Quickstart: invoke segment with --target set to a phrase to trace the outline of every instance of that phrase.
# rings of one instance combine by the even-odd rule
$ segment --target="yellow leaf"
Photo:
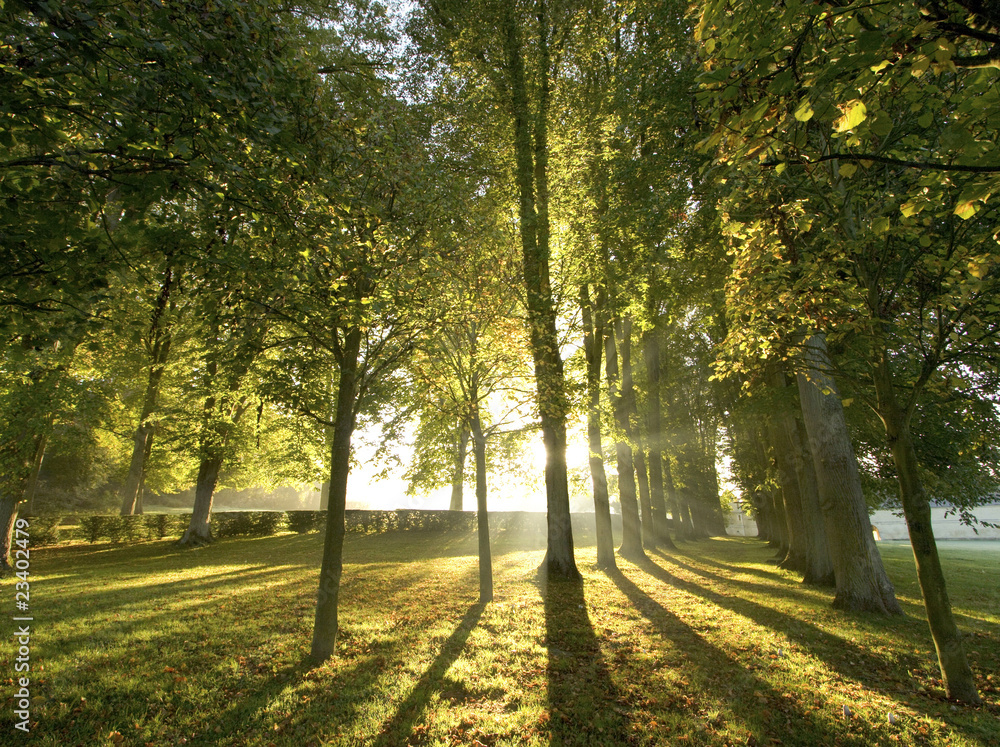
[[[842,116],[834,121],[834,127],[837,132],[845,132],[854,128],[862,122],[867,117],[867,108],[863,102],[859,100],[853,100],[841,106]]]

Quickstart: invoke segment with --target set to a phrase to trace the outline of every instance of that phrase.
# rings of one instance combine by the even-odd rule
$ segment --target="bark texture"
[[[795,468],[795,453],[798,449],[797,444],[793,444],[778,415],[769,419],[767,429],[771,445],[774,453],[784,511],[786,534],[788,538],[788,545],[785,555],[779,563],[780,567],[805,573],[807,563],[807,545],[806,532],[798,474]]]
[[[329,501],[311,652],[311,660],[318,665],[328,659],[335,652],[338,627],[339,588],[343,570],[343,546],[346,529],[345,520],[347,486],[350,464],[351,440],[356,421],[356,406],[360,381],[358,366],[361,342],[361,330],[352,327],[347,333],[338,357],[339,379],[331,448]]]
[[[643,549],[632,448],[626,440],[628,429],[628,409],[620,389],[618,361],[613,327],[609,325],[605,337],[605,364],[609,395],[613,410],[618,433],[616,440],[616,457],[619,487],[619,496],[622,510],[623,524],[623,538],[619,553],[624,557],[631,559],[641,559],[646,557]]]
[[[210,520],[214,495],[223,461],[223,455],[219,454],[202,456],[197,477],[195,499],[190,523],[178,544],[185,545],[200,545],[210,543],[213,539]]]
[[[0,495],[0,577],[4,576],[13,571],[13,567],[10,561],[10,555],[14,526],[18,513],[19,500],[12,495]]]
[[[589,288],[585,283],[580,290],[580,299],[584,328],[584,344],[587,366],[588,405],[587,424],[589,455],[589,465],[592,479],[595,514],[597,553],[597,567],[604,569],[616,569],[613,531],[610,512],[610,502],[603,453],[600,404],[602,352],[601,346],[604,333],[603,311],[598,300],[598,310],[593,311]]]
[[[160,386],[169,356],[172,339],[169,321],[163,317],[171,303],[173,272],[169,262],[152,315],[148,343],[149,364],[146,387],[138,425],[133,436],[133,446],[129,470],[121,495],[121,516],[141,513],[141,496],[147,460],[151,450],[155,427],[152,416],[156,411]]]
[[[642,540],[645,547],[654,548],[658,544],[653,520],[648,475],[645,456],[640,437],[634,425],[637,419],[637,408],[634,384],[631,351],[632,325],[631,318],[627,316],[616,321],[615,328],[620,354],[621,380],[621,396],[625,410],[625,416],[618,424],[624,427],[624,436],[631,447],[641,512],[640,523]]]
[[[785,413],[785,426],[798,449],[793,453],[800,489],[801,503],[806,531],[807,551],[807,565],[803,575],[803,583],[831,587],[835,587],[835,576],[828,546],[826,523],[821,510],[815,468],[804,425],[800,419]]]
[[[478,538],[480,602],[484,604],[493,600],[493,586],[492,563],[487,502],[486,439],[482,429],[478,409],[471,419],[471,426],[473,438],[476,474],[477,524]]]
[[[938,553],[931,520],[931,506],[919,475],[919,466],[910,431],[910,410],[902,409],[896,395],[887,351],[883,351],[876,368],[876,387],[879,411],[896,469],[902,505],[930,630],[934,642],[940,669],[950,698],[973,704],[981,702],[958,628],[954,618]]]
[[[547,8],[544,0],[538,4],[538,45],[539,82],[536,93],[538,98],[533,117],[529,101],[524,59],[524,44],[514,5],[510,3],[503,14],[504,51],[513,125],[516,177],[519,200],[519,226],[531,343],[543,440],[546,450],[547,552],[544,561],[546,572],[569,578],[579,578],[574,557],[566,459],[566,414],[568,410],[563,367],[559,349],[549,271],[548,158],[549,59]]]
[[[815,467],[821,507],[827,527],[830,552],[836,580],[835,608],[892,615],[903,614],[874,541],[857,465],[847,428],[840,398],[834,381],[828,372],[831,365],[823,336],[814,336],[807,341],[803,361],[809,373],[797,375],[801,408]]]

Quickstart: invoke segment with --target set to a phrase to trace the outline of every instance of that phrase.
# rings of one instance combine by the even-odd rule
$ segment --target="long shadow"
[[[662,583],[678,588],[752,620],[761,626],[782,632],[791,640],[806,647],[833,669],[845,676],[857,679],[873,689],[879,689],[882,681],[873,674],[884,672],[886,668],[895,667],[897,663],[841,637],[823,630],[815,625],[776,609],[764,606],[736,595],[721,594],[696,583],[679,578],[651,559],[638,565],[645,571]],[[870,666],[856,669],[846,666],[839,658],[844,656],[870,661]],[[711,574],[675,560],[670,560],[679,567],[706,578],[711,578]],[[841,657],[831,656],[832,651],[837,651]],[[726,582],[736,586],[735,582]]]
[[[550,738],[550,745],[633,744],[629,713],[631,707],[615,687],[601,653],[600,646],[587,613],[582,580],[573,581],[552,577],[546,579],[541,573],[537,579],[544,603],[548,657],[547,668]]]
[[[804,603],[809,603],[821,600],[832,603],[833,593],[824,591],[824,587],[814,586],[806,586],[781,577],[775,578],[774,583],[765,583],[743,580],[738,581],[701,569],[693,567],[679,560],[674,556],[655,550],[655,554],[667,562],[707,578],[717,580],[729,586],[735,586],[741,589],[747,589]],[[721,569],[743,573],[746,569],[740,566],[732,566],[728,568],[720,564],[709,563],[699,556],[697,560]]]
[[[755,589],[762,593],[780,596],[790,599],[803,601],[803,595],[815,595],[830,600],[832,595],[817,591],[807,591],[807,587],[798,586],[793,589],[781,590],[775,587],[743,581],[737,581],[684,563],[673,557],[661,554],[666,561],[697,575],[738,590],[749,588]],[[999,626],[980,617],[956,613],[956,617],[966,620],[968,624],[986,628],[994,635]],[[865,613],[838,613],[848,614],[867,621],[887,622],[891,626],[895,627],[897,620],[874,617]],[[925,611],[920,602],[900,600],[904,607],[912,607],[915,614],[914,619],[922,619]],[[907,661],[910,667],[917,666],[920,662],[915,658]],[[921,624],[920,630],[923,635],[925,630]]]
[[[782,612],[739,597],[720,594],[695,583],[678,578],[652,560],[648,560],[639,566],[660,582],[688,592],[745,617],[764,627],[780,632],[825,663],[829,668],[842,676],[860,682],[870,689],[891,696],[899,694],[887,691],[887,680],[893,681],[897,687],[908,683],[911,675],[903,673],[908,669],[918,667],[922,662],[912,655],[903,655],[893,659],[821,629],[815,625]],[[933,713],[936,705],[928,699],[917,704],[909,702],[909,706],[926,713]],[[671,559],[678,566],[704,577],[714,575]],[[891,626],[906,624],[906,618],[887,621]],[[965,733],[965,726],[955,723],[953,727]],[[858,613],[858,617],[870,620],[871,616]],[[891,673],[896,673],[896,680],[890,680]],[[736,582],[726,582],[736,587]]]
[[[691,662],[701,670],[695,674],[701,682],[688,693],[677,692],[668,702],[659,704],[690,719],[690,711],[702,707],[696,700],[699,692],[715,693],[721,697],[725,692],[729,698],[726,707],[754,737],[746,743],[766,744],[773,740],[783,744],[815,745],[823,743],[830,734],[829,730],[809,712],[803,711],[789,698],[762,679],[752,674],[745,664],[735,660],[702,637],[684,621],[646,593],[620,571],[614,571],[608,575],[637,610],[655,627],[664,639],[672,641],[683,653],[685,662]],[[870,742],[864,737],[841,733],[837,735],[838,744],[866,746]]]
[[[426,709],[433,694],[442,690],[446,684],[445,673],[458,658],[471,632],[477,625],[485,608],[485,603],[476,603],[470,607],[449,638],[442,644],[440,652],[415,685],[406,700],[400,705],[395,714],[382,728],[380,736],[374,743],[374,747],[393,747],[408,743],[414,725]]]
[[[155,744],[186,743],[194,745],[226,745],[256,743],[264,736],[264,743],[295,746],[322,741],[312,738],[317,729],[333,729],[354,720],[371,698],[379,696],[380,682],[385,672],[402,665],[401,661],[384,662],[377,649],[336,670],[335,686],[326,694],[298,703],[291,718],[283,716],[272,707],[287,696],[287,690],[299,688],[309,678],[313,665],[306,660],[282,667],[265,680],[254,683],[228,683],[226,705],[205,722],[201,732],[167,735],[147,735]],[[113,729],[129,734],[134,723],[157,724],[161,715],[169,725],[169,716],[175,709],[196,707],[201,704],[186,699],[182,686],[176,690],[166,688],[138,695],[133,689],[110,690],[103,694],[99,721],[85,710],[82,714],[60,714],[46,719],[45,731],[53,735],[76,728],[77,733],[83,730],[82,723],[92,722],[91,732],[107,732]],[[108,712],[115,713],[115,722],[104,720]]]
[[[757,576],[787,583],[790,578],[780,570],[768,570],[741,564],[725,564],[706,557],[698,553],[697,561],[731,572],[735,567],[741,573]],[[695,548],[691,546],[703,542],[719,543],[723,540],[715,539],[690,542],[680,546],[680,553],[689,557],[695,554]],[[750,562],[759,563],[775,564],[775,558],[773,554]],[[755,552],[766,550],[773,550],[767,545],[763,543],[751,549]],[[660,552],[665,558],[672,559],[672,555]]]

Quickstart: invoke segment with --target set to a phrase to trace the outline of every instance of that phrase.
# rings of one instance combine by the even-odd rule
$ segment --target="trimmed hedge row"
[[[189,516],[168,514],[149,514],[145,515],[122,516],[90,515],[79,518],[78,536],[92,543],[102,540],[107,540],[116,543],[158,539],[181,534],[187,526],[190,520]]]
[[[92,543],[100,541],[127,543],[181,536],[190,524],[190,514],[147,514],[135,516],[91,515],[77,517],[29,516],[32,545],[54,544],[60,540],[82,539]],[[377,534],[394,531],[466,532],[476,529],[476,512],[439,510],[399,509],[394,511],[350,510],[345,511],[346,532],[360,534]],[[285,530],[300,533],[321,531],[326,527],[327,511],[256,511],[220,512],[212,515],[212,530],[216,538],[244,536],[253,537],[269,536]],[[492,530],[544,531],[544,515],[530,512],[500,512],[489,515]]]

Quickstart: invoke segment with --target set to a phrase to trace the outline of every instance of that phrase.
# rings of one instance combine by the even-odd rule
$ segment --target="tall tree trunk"
[[[358,367],[362,335],[358,327],[347,330],[338,358],[339,378],[331,450],[329,501],[311,651],[311,660],[318,665],[332,656],[335,650],[338,627],[338,612],[339,590],[343,569],[342,555],[346,529],[345,520],[347,485],[350,466],[351,440],[356,421],[356,408],[360,382]]]
[[[896,469],[902,505],[914,556],[918,579],[939,664],[949,697],[976,705],[981,702],[967,658],[959,631],[953,616],[933,532],[931,505],[920,479],[918,462],[910,431],[911,408],[903,409],[897,399],[887,350],[882,349],[875,370],[875,381],[879,412]]]
[[[169,355],[172,337],[168,321],[162,317],[170,305],[173,276],[172,269],[168,261],[160,292],[152,314],[149,336],[150,341],[148,379],[138,426],[133,437],[133,447],[129,470],[121,496],[121,516],[136,514],[137,503],[140,499],[147,457],[151,449],[155,424],[152,420],[152,415],[156,411],[159,389]]]
[[[48,440],[48,433],[43,433],[39,436],[34,456],[30,473],[27,480],[24,493],[24,514],[31,515],[34,511],[34,500],[37,490],[37,486],[40,472]]]
[[[711,536],[727,536],[725,517],[721,502],[720,487],[716,462],[716,456],[713,449],[707,455],[707,465],[708,477],[707,481],[708,489],[706,496],[706,504],[708,508],[708,523],[707,527]]]
[[[619,552],[622,556],[634,560],[646,557],[643,549],[632,448],[627,441],[628,425],[628,408],[620,390],[618,360],[615,342],[614,325],[608,325],[605,337],[605,364],[609,395],[618,431],[616,442],[616,457],[619,480],[619,493],[623,519],[623,539]]]
[[[587,364],[588,403],[587,422],[590,470],[592,478],[595,513],[597,552],[597,567],[607,570],[617,568],[614,553],[614,541],[606,473],[604,465],[600,405],[601,373],[602,354],[601,345],[604,333],[603,311],[599,297],[597,311],[593,314],[589,288],[585,283],[580,289],[580,299],[584,328],[584,347]]]
[[[546,448],[547,551],[544,563],[547,572],[570,578],[580,578],[574,559],[566,458],[566,415],[568,407],[549,276],[549,229],[547,167],[548,151],[547,127],[549,86],[548,20],[545,1],[538,2],[539,41],[538,46],[540,79],[537,110],[532,120],[525,75],[523,43],[513,3],[508,5],[503,17],[506,61],[510,92],[511,113],[514,121],[514,144],[519,202],[519,226],[531,343],[543,440]]]
[[[637,408],[631,359],[631,348],[632,324],[630,316],[615,320],[615,330],[620,350],[621,384],[621,396],[625,409],[625,417],[620,425],[624,425],[624,435],[632,450],[633,464],[635,471],[641,513],[640,522],[642,540],[645,547],[655,547],[657,543],[655,528],[653,522],[648,477],[644,452],[634,423],[637,417]]]
[[[227,390],[220,398],[210,394],[205,400],[200,448],[201,459],[197,478],[195,499],[190,524],[178,544],[199,546],[213,541],[210,522],[212,506],[220,472],[225,459],[226,447],[232,434],[247,408],[248,402],[246,396],[232,407],[228,418],[223,418],[225,408],[230,407],[251,364],[253,354],[243,350],[244,354],[231,370]],[[213,360],[207,366],[206,384],[211,387],[218,374],[218,363]]]
[[[647,396],[645,417],[649,446],[649,468],[650,498],[654,530],[660,545],[668,549],[676,549],[670,535],[666,517],[667,507],[667,497],[665,493],[663,470],[664,435],[663,428],[661,387],[662,371],[661,360],[660,331],[654,328],[647,331],[643,336],[643,351],[647,382]],[[650,319],[655,319],[657,314],[657,302],[653,293],[650,289],[646,295],[646,307]]]
[[[757,538],[765,542],[769,542],[771,533],[770,526],[771,518],[767,500],[761,491],[755,491],[750,498],[751,503],[754,508],[754,516],[757,527]]]
[[[640,523],[644,547],[652,549],[658,546],[659,542],[653,519],[652,505],[651,501],[648,474],[644,449],[640,435],[633,430],[635,447],[633,451],[633,459],[636,475],[641,514]]]
[[[662,461],[662,467],[664,482],[665,498],[671,514],[671,523],[675,536],[679,541],[688,538],[683,528],[684,524],[682,520],[679,492],[673,479],[673,473],[670,456],[664,453]]]
[[[808,374],[799,373],[798,382],[803,418],[814,460],[821,504],[830,540],[829,548],[836,578],[835,608],[889,614],[902,614],[893,586],[884,569],[873,535],[856,462],[836,384],[829,374],[830,363],[824,338],[818,335],[808,338],[803,358]]]
[[[0,498],[0,577],[13,572],[14,568],[10,561],[10,553],[15,523],[18,515],[19,498],[11,494],[2,494]]]
[[[799,484],[803,516],[806,530],[807,552],[807,566],[803,575],[803,583],[824,586],[835,587],[835,576],[828,546],[826,524],[821,510],[814,464],[811,452],[808,445],[808,438],[802,421],[789,412],[783,414],[786,429],[790,431],[790,436],[797,448],[793,455]]]
[[[468,442],[470,434],[463,420],[459,427],[459,437],[456,445],[452,483],[452,489],[449,510],[454,511],[461,511],[463,507],[464,472]]]
[[[769,503],[771,514],[770,536],[769,545],[777,549],[776,558],[779,560],[784,558],[788,553],[789,539],[783,499],[779,491],[768,489],[766,493],[766,499]]]
[[[797,444],[793,444],[779,416],[768,418],[767,429],[776,464],[781,497],[783,501],[786,533],[788,537],[788,545],[785,556],[780,560],[779,567],[805,573],[807,548],[806,532],[798,474],[795,468],[795,458],[792,450],[797,451]],[[781,374],[779,384],[775,383],[776,387],[784,387],[784,378]],[[779,388],[776,394],[780,397],[784,395]]]
[[[663,432],[661,406],[660,382],[661,374],[659,342],[656,331],[646,334],[644,349],[648,391],[646,418],[649,443],[649,468],[650,498],[654,530],[661,546],[671,549],[676,549],[669,533],[666,515],[666,506],[667,500],[664,486],[663,463]]]
[[[493,601],[493,584],[489,518],[487,504],[486,441],[481,424],[478,406],[471,419],[471,427],[474,447],[476,472],[477,525],[478,537],[480,603]],[[478,401],[478,394],[474,392],[472,401]]]

